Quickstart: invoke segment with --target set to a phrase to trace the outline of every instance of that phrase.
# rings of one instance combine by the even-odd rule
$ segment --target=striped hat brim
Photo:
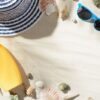
[[[30,26],[35,24],[38,20],[42,14],[42,12],[39,6],[39,0],[0,0],[0,36],[4,36],[15,35],[24,30]]]

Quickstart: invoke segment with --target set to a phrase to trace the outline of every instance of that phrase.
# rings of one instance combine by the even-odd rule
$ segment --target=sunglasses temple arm
[[[88,9],[91,13],[92,15],[90,19],[88,20],[87,21],[91,23],[93,23],[98,19],[99,19],[95,14]]]

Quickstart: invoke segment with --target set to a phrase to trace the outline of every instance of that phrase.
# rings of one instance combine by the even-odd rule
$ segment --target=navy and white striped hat
[[[35,24],[38,20],[42,14],[42,12],[39,6],[39,0],[0,0],[0,36],[4,36],[15,35],[19,32],[22,31],[27,28],[33,24]]]

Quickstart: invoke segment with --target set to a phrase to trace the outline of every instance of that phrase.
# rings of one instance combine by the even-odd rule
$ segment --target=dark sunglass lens
[[[95,21],[94,27],[98,30],[100,31],[100,20],[96,20],[98,21]]]
[[[86,8],[82,7],[80,9],[79,7],[78,14],[78,15],[81,19],[86,20],[90,19],[92,15],[91,16],[91,12],[89,12]]]

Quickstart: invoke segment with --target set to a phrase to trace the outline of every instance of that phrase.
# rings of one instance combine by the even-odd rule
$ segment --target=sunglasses
[[[89,23],[94,23],[94,28],[99,31],[100,31],[100,18],[96,16],[93,12],[84,6],[79,2],[78,5],[77,13],[78,17],[84,21],[91,22]]]

